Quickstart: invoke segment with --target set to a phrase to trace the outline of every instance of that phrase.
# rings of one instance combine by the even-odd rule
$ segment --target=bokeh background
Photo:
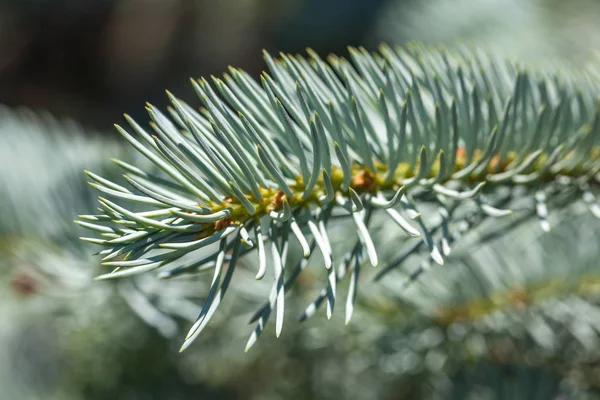
[[[166,105],[165,88],[197,105],[188,78],[223,74],[231,64],[256,76],[266,68],[260,51],[297,53],[309,46],[323,56],[332,52],[345,55],[349,44],[374,49],[381,41],[398,45],[414,40],[436,45],[475,44],[515,58],[525,65],[555,63],[563,68],[595,63],[600,41],[600,3],[590,0],[204,0],[2,0],[0,8],[0,114],[0,399],[321,399],[484,398],[497,399],[600,398],[600,314],[598,292],[599,224],[568,206],[553,217],[560,228],[541,238],[536,224],[522,223],[511,237],[498,240],[492,230],[473,255],[467,244],[455,253],[453,268],[434,273],[415,288],[400,294],[392,279],[381,286],[365,281],[357,314],[351,325],[345,328],[340,311],[327,323],[322,312],[302,325],[293,320],[318,292],[315,283],[320,277],[307,271],[303,281],[308,293],[292,293],[288,323],[280,340],[269,330],[248,355],[242,349],[253,327],[246,322],[267,296],[268,285],[253,281],[252,264],[237,275],[231,295],[212,325],[183,356],[176,351],[206,291],[209,276],[166,282],[147,277],[116,284],[93,282],[99,260],[76,238],[82,234],[71,222],[76,214],[93,213],[97,202],[86,184],[83,168],[117,178],[120,173],[109,160],[110,156],[144,163],[118,140],[112,125],[125,113],[146,122],[144,104]],[[393,248],[394,233],[386,229],[379,239]],[[500,306],[487,300],[499,294],[507,300]],[[340,227],[337,241],[344,242]],[[557,289],[555,282],[569,282]]]
[[[331,52],[345,54],[347,45],[363,45],[371,49],[383,41],[399,44],[414,40],[435,44],[477,43],[500,49],[530,62],[546,59],[564,59],[576,63],[584,62],[600,41],[598,22],[600,7],[594,0],[453,0],[284,0],[93,0],[4,0],[0,5],[0,102],[12,106],[24,106],[47,110],[56,115],[74,118],[84,124],[106,130],[126,111],[135,116],[143,114],[143,104],[147,101],[158,104],[164,101],[164,89],[169,89],[185,99],[193,98],[188,78],[222,74],[229,65],[242,68],[256,76],[265,68],[261,51],[265,49],[276,54],[281,51],[295,53],[310,47],[324,56]]]

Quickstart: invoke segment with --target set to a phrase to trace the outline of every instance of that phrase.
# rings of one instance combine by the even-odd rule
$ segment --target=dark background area
[[[145,115],[143,105],[146,101],[161,105],[165,103],[164,89],[168,89],[188,101],[194,97],[188,78],[223,74],[229,65],[245,69],[256,77],[265,67],[261,51],[299,53],[310,47],[324,56],[330,53],[347,54],[347,45],[363,45],[372,50],[382,41],[400,45],[411,39],[435,44],[460,42],[483,44],[516,54],[527,60],[564,59],[579,63],[585,61],[600,42],[597,24],[600,8],[595,0],[578,0],[563,2],[552,0],[455,0],[284,0],[4,0],[0,5],[0,104],[47,110],[58,116],[75,118],[85,126],[106,130],[126,112],[135,117]]]
[[[242,68],[256,76],[265,68],[261,50],[265,49],[276,54],[280,51],[296,53],[310,47],[324,55],[331,52],[344,53],[347,45],[367,44],[366,36],[386,1],[336,0],[283,1],[267,0],[232,1],[188,0],[98,0],[94,1],[66,0],[14,1],[0,5],[0,102],[12,106],[24,105],[36,109],[45,109],[59,116],[68,116],[88,125],[106,130],[124,111],[136,116],[144,113],[143,104],[147,101],[159,104],[165,100],[164,89],[168,88],[186,99],[193,95],[188,78],[222,74],[229,65]]]

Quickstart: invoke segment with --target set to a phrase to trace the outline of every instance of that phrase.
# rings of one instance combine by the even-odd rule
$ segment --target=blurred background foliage
[[[256,75],[265,68],[260,51],[301,53],[308,46],[323,55],[333,52],[344,55],[347,45],[363,45],[371,50],[382,41],[398,45],[413,40],[434,44],[473,43],[512,55],[526,63],[592,64],[600,39],[600,4],[591,0],[373,0],[229,0],[6,0],[0,4],[0,103],[9,106],[0,110],[0,349],[0,384],[3,399],[280,399],[454,398],[499,399],[598,398],[600,394],[600,268],[600,225],[569,202],[552,214],[554,230],[543,237],[536,222],[508,221],[515,226],[510,235],[496,237],[505,227],[483,225],[471,234],[488,239],[474,252],[467,236],[453,252],[451,265],[433,270],[409,289],[401,289],[402,276],[390,276],[380,283],[361,282],[362,299],[351,324],[345,328],[340,310],[326,323],[323,310],[303,324],[288,323],[280,340],[268,329],[257,348],[246,354],[242,350],[252,326],[246,323],[267,294],[268,287],[253,279],[254,266],[239,270],[233,283],[237,286],[206,331],[186,354],[176,353],[185,329],[196,315],[209,279],[203,276],[164,282],[149,276],[118,282],[94,282],[98,263],[70,221],[77,214],[92,213],[97,204],[85,181],[84,168],[109,177],[120,173],[108,158],[145,162],[118,141],[111,126],[125,112],[142,119],[146,100],[162,107],[166,88],[196,105],[188,78],[222,74],[230,64]],[[297,316],[318,293],[293,292],[289,301]],[[386,226],[378,239],[392,248],[398,235]],[[310,268],[302,274],[308,288],[317,277]],[[343,246],[342,226],[333,238]],[[409,273],[418,263],[408,262]]]

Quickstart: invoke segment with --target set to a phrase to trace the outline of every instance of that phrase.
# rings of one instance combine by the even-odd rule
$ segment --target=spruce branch
[[[82,215],[78,224],[99,234],[100,238],[86,239],[101,246],[102,263],[113,271],[97,277],[102,280],[133,276],[161,269],[161,279],[213,267],[214,274],[206,300],[181,349],[186,349],[210,321],[226,293],[239,260],[256,247],[259,261],[258,280],[272,268],[274,279],[268,301],[251,320],[258,323],[246,347],[252,347],[275,310],[277,336],[282,330],[285,296],[313,253],[327,272],[327,286],[301,318],[309,317],[325,302],[328,316],[334,311],[337,283],[349,276],[350,288],[346,304],[346,323],[352,316],[363,264],[380,265],[379,250],[370,227],[371,215],[382,210],[406,233],[409,246],[387,265],[380,266],[379,279],[422,249],[433,262],[442,265],[450,253],[452,244],[477,223],[510,214],[522,199],[530,200],[525,208],[534,210],[544,231],[552,228],[548,218],[554,201],[567,193],[571,201],[583,200],[596,215],[595,195],[600,167],[600,117],[595,106],[599,83],[589,71],[575,71],[569,76],[548,71],[529,71],[478,50],[448,51],[414,45],[405,49],[382,46],[377,54],[350,48],[351,61],[332,55],[325,62],[311,50],[308,57],[281,54],[278,60],[265,53],[269,73],[263,73],[259,84],[244,71],[233,68],[221,78],[191,80],[203,106],[199,112],[169,92],[169,117],[157,108],[147,104],[152,133],[126,116],[131,129],[116,126],[121,135],[165,174],[159,176],[120,161],[131,190],[91,173],[92,184],[101,194],[99,215]],[[337,258],[327,230],[338,217],[352,221],[356,233],[347,237],[352,249]],[[290,243],[301,245],[304,258],[298,260],[288,257]],[[409,280],[409,284],[429,268],[424,267]],[[190,262],[182,263],[192,252],[198,255]],[[208,256],[199,253],[219,246]],[[142,205],[148,210],[141,212],[131,210]],[[432,225],[430,216],[440,216]]]

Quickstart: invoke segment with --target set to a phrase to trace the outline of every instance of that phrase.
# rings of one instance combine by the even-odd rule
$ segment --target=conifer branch
[[[131,190],[90,173],[93,186],[102,193],[100,214],[82,216],[79,225],[99,233],[103,264],[114,270],[97,278],[112,279],[160,270],[161,279],[214,266],[213,279],[207,299],[182,348],[187,348],[209,322],[227,291],[237,260],[256,248],[260,262],[257,280],[272,268],[275,280],[267,303],[253,318],[258,324],[247,345],[249,349],[264,329],[272,310],[276,311],[277,335],[282,331],[285,292],[290,289],[316,248],[317,260],[329,271],[325,290],[301,317],[310,317],[326,299],[328,316],[333,312],[337,282],[349,276],[351,288],[346,305],[346,322],[350,322],[363,263],[379,266],[378,247],[369,228],[371,215],[383,208],[413,244],[387,265],[381,265],[378,280],[402,263],[407,256],[423,250],[440,266],[451,251],[451,244],[476,223],[509,214],[517,199],[530,199],[544,231],[552,228],[548,218],[554,199],[567,192],[573,202],[582,199],[594,214],[600,158],[600,118],[596,104],[598,82],[586,71],[554,76],[547,71],[528,71],[475,50],[454,52],[417,46],[394,49],[384,46],[374,55],[363,49],[350,49],[351,61],[331,55],[326,63],[310,50],[308,58],[283,54],[277,60],[264,53],[269,72],[262,74],[260,84],[243,71],[233,68],[221,79],[191,81],[204,107],[198,111],[170,93],[169,117],[150,104],[151,133],[127,117],[131,130],[117,126],[117,130],[135,148],[165,173],[160,178],[122,162]],[[356,245],[340,258],[335,257],[327,231],[330,221],[341,216],[353,221],[356,232],[347,239]],[[198,261],[182,266],[182,257],[217,244],[219,249],[207,257],[198,255]],[[288,260],[289,241],[300,244],[305,259]],[[430,204],[441,209],[437,225],[419,210]],[[132,211],[132,205],[148,207],[146,212]],[[583,84],[589,89],[584,92],[576,89]],[[409,281],[422,275],[424,268]]]

